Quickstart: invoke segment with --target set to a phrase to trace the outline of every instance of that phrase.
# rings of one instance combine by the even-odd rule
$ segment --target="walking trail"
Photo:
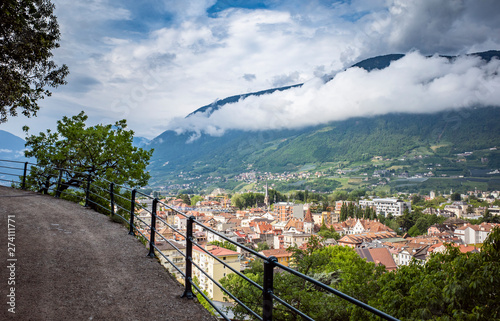
[[[184,288],[154,259],[147,257],[148,250],[121,225],[110,221],[109,217],[71,202],[31,192],[0,187],[0,258],[1,262],[0,285],[0,320],[180,320],[195,321],[216,320],[198,302],[180,297]]]

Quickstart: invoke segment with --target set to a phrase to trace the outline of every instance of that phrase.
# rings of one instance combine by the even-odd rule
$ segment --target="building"
[[[476,225],[468,224],[464,226],[458,228],[454,230],[454,235],[460,238],[461,241],[465,244],[479,244],[484,242],[484,241],[490,234],[492,229],[496,226],[500,226],[500,224],[488,223],[481,223],[480,225]]]
[[[279,221],[287,221],[293,218],[303,219],[304,215],[303,204],[295,204],[291,202],[280,202],[274,204],[274,211]]]
[[[397,266],[391,254],[388,249],[384,247],[378,248],[356,248],[355,251],[361,258],[365,258],[368,262],[372,262],[378,265],[384,265],[387,271],[392,271],[397,269]]]
[[[316,223],[319,225],[322,225],[323,223],[327,225],[331,225],[339,222],[340,216],[340,212],[337,213],[336,211],[332,212],[333,211],[323,211],[321,214],[321,219],[320,223]]]
[[[378,220],[374,220],[349,218],[345,221],[338,223],[333,224],[329,227],[333,227],[338,234],[342,235],[357,234],[365,232],[377,232],[388,231],[393,232],[393,230],[379,222]]]
[[[264,250],[260,252],[259,253],[267,257],[269,257],[273,256],[277,258],[277,262],[285,266],[289,266],[292,255],[292,252],[289,252],[285,249],[271,249],[269,250]]]
[[[225,266],[202,249],[194,245],[193,250],[193,262],[199,266],[206,273],[213,279],[218,282],[224,277],[229,274],[234,273],[233,271]],[[238,272],[240,269],[240,264],[239,253],[231,250],[216,246],[206,245],[205,250],[225,263]],[[216,301],[224,301],[224,292],[211,280],[197,268],[193,268],[193,274],[198,279],[200,288],[206,292],[210,298]]]
[[[402,216],[404,212],[407,208],[411,212],[411,202],[405,202],[399,199],[387,198],[380,199],[366,200],[360,200],[359,204],[361,208],[365,209],[368,207],[374,207],[377,215],[382,214],[386,217],[390,214],[393,216]]]
[[[348,246],[354,248],[361,246],[361,244],[374,241],[375,240],[380,240],[392,238],[396,237],[398,235],[392,231],[383,231],[381,232],[367,232],[359,234],[344,235],[341,239],[338,240],[338,244],[344,246]]]
[[[156,254],[161,264],[171,273],[175,274],[177,279],[181,279],[182,275],[180,273],[171,263],[172,263],[181,271],[185,274],[185,258],[183,254],[185,251],[185,246],[182,244],[171,240],[167,242],[163,240],[156,242],[156,246],[164,255]]]
[[[302,233],[286,232],[282,234],[274,236],[274,248],[277,249],[288,249],[286,248],[296,245],[294,246],[300,247],[307,243],[311,237],[311,234],[307,233]]]

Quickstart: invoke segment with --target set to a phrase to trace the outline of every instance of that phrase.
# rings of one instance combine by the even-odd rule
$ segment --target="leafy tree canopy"
[[[22,110],[22,114],[28,117],[34,116],[39,109],[37,101],[52,94],[46,87],[56,87],[66,83],[64,79],[68,73],[68,69],[66,65],[59,67],[51,59],[53,55],[51,51],[59,46],[58,41],[60,37],[59,27],[55,15],[53,14],[54,6],[49,0],[5,0],[0,3],[0,80],[0,123],[6,122],[8,116],[16,116],[18,107]]]
[[[227,241],[213,241],[208,243],[214,245],[221,247],[234,251],[237,251],[237,246]]]
[[[425,265],[414,263],[407,266],[402,266],[396,271],[384,274],[377,281],[379,289],[367,303],[403,320],[498,320],[500,316],[500,306],[498,302],[498,290],[500,286],[500,234],[500,228],[496,227],[484,243],[479,253],[462,253],[455,247],[448,247],[447,252],[433,255]],[[369,319],[375,319],[371,315]]]
[[[133,131],[126,129],[126,120],[117,121],[114,126],[100,124],[88,128],[85,123],[88,117],[82,112],[70,118],[65,116],[62,120],[57,122],[57,132],[48,131],[26,137],[25,157],[36,157],[39,168],[32,168],[29,179],[31,184],[42,189],[47,189],[56,182],[50,179],[60,175],[56,169],[65,169],[62,190],[72,187],[80,187],[85,181],[89,173],[94,181],[104,179],[119,184],[126,184],[131,187],[140,187],[146,185],[150,177],[149,173],[145,171],[153,150],[148,151],[132,146]],[[29,128],[25,127],[24,132],[28,133]]]

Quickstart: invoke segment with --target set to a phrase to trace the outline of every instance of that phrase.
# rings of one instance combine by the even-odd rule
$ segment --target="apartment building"
[[[368,207],[374,207],[377,215],[382,214],[386,217],[390,214],[394,216],[398,216],[403,215],[404,210],[407,209],[411,211],[411,202],[405,202],[399,199],[389,198],[366,200],[360,200],[359,203],[360,207],[364,209]]]
[[[218,282],[225,276],[234,272],[200,248],[194,245],[193,250],[193,261],[209,276],[213,279]],[[240,270],[240,262],[239,253],[231,250],[216,246],[210,245],[206,245],[205,250],[234,269],[238,271]],[[200,288],[208,293],[208,296],[215,301],[224,301],[224,292],[209,278],[197,268],[193,266],[193,276],[196,276],[200,284]]]
[[[280,202],[274,204],[274,211],[279,221],[287,221],[293,218],[303,219],[304,217],[304,213],[303,204],[295,204],[291,202]]]

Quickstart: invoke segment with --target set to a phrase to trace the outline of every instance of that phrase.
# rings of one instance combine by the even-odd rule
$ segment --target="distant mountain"
[[[20,160],[24,159],[24,155],[25,141],[21,138],[10,133],[2,130],[0,130],[0,159],[15,160]]]
[[[133,137],[133,141],[132,143],[134,147],[143,148],[147,145],[149,144],[150,140],[146,138],[142,137]]]
[[[253,132],[232,130],[220,137],[204,135],[192,142],[187,143],[192,133],[177,134],[172,131],[166,131],[151,141],[148,146],[155,149],[149,169],[153,177],[150,182],[154,185],[158,185],[206,176],[231,177],[240,173],[253,170],[264,172],[296,171],[308,164],[323,164],[339,162],[369,162],[373,156],[400,157],[420,150],[431,156],[443,157],[470,150],[485,149],[500,145],[500,125],[497,107],[484,108],[470,109],[465,112],[457,110],[432,114],[394,114],[365,118],[361,117],[300,129],[272,130]],[[303,85],[299,84],[291,86],[271,89],[254,93],[232,96],[202,107],[187,116],[202,112],[210,113],[224,105],[252,95],[260,95]],[[366,59],[352,66],[369,70],[386,68],[391,62],[404,57],[398,53]],[[486,60],[500,56],[500,51],[490,51],[476,54]],[[500,160],[494,155],[484,160],[484,166],[500,164]]]

